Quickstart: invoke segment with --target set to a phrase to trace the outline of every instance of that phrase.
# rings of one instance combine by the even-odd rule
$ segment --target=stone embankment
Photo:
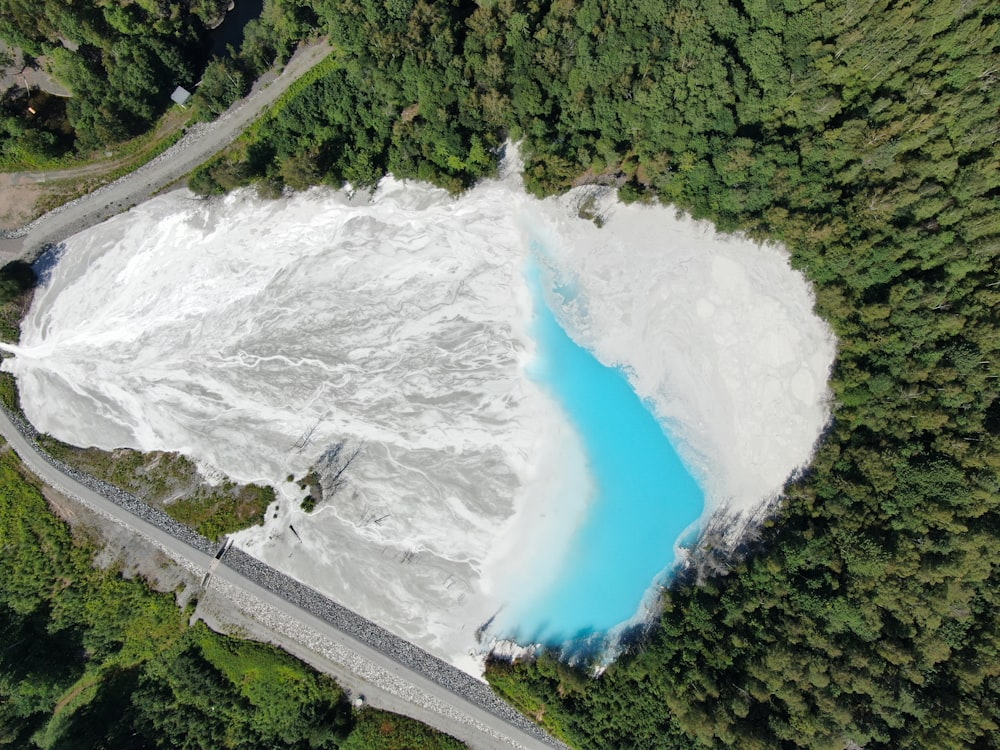
[[[220,562],[264,589],[307,612],[488,712],[553,747],[566,748],[536,725],[499,698],[489,686],[305,585],[274,569],[237,548],[231,546],[222,554]],[[4,409],[11,422],[42,458],[56,469],[167,534],[212,557],[220,551],[218,545],[161,511],[146,504],[131,494],[62,462],[49,454],[38,442],[38,431],[20,416]],[[391,689],[399,686],[385,686]]]
[[[17,429],[44,459],[57,470],[103,496],[110,501],[188,545],[208,555],[215,555],[218,546],[189,527],[175,520],[161,510],[149,506],[133,495],[64,463],[47,452],[37,441],[38,431],[19,415],[4,408],[5,413]]]
[[[384,654],[515,726],[545,741],[551,741],[548,736],[522,715],[496,696],[489,686],[310,588],[267,565],[237,548],[231,547],[222,558],[224,564],[304,610],[320,618]]]

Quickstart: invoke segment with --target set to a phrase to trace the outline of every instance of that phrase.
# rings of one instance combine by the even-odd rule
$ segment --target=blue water
[[[230,57],[228,49],[230,45],[237,50],[241,47],[244,37],[245,28],[250,21],[260,17],[263,10],[263,0],[236,0],[233,10],[229,11],[220,25],[210,32],[208,36],[211,44],[210,55],[222,58]]]
[[[633,390],[622,370],[605,366],[568,336],[545,301],[539,269],[534,265],[527,271],[535,306],[534,332],[539,352],[529,375],[556,399],[578,433],[585,450],[594,491],[588,502],[586,519],[578,531],[552,588],[533,602],[517,604],[517,640],[555,645],[605,632],[635,616],[647,591],[674,561],[674,545],[703,512],[704,498],[701,488],[685,467],[659,422]]]

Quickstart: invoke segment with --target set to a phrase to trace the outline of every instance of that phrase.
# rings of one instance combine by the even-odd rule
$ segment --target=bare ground
[[[43,485],[43,494],[56,515],[71,525],[74,534],[85,536],[100,550],[92,562],[101,569],[118,568],[126,579],[141,579],[158,592],[175,592],[179,605],[183,606],[200,586],[200,581],[189,571],[177,564],[158,547],[105,516],[98,514],[81,503],[58,492],[47,485]]]
[[[34,181],[23,179],[17,174],[0,174],[0,228],[7,229],[14,229],[27,223],[36,216],[35,206],[43,192],[43,187]]]
[[[80,165],[57,170],[12,172],[0,173],[0,229],[14,230],[26,225],[46,212],[84,193],[94,190],[112,180],[128,164],[138,165],[148,158],[148,154],[164,140],[181,130],[190,121],[190,112],[176,108],[162,117],[152,135],[140,136],[141,146],[136,147],[135,142],[119,147],[119,151],[130,148],[135,150],[117,156],[111,151],[92,154]]]

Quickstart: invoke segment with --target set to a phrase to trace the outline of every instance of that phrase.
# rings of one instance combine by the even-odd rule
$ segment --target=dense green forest
[[[10,136],[3,144],[5,151],[23,152],[23,156],[54,156],[74,146],[86,151],[145,132],[170,103],[169,95],[177,85],[191,86],[197,81],[206,57],[202,42],[205,24],[217,17],[227,4],[221,0],[163,3],[148,0],[126,3],[86,0],[78,2],[19,0],[0,0],[0,37],[35,57],[45,55],[55,75],[74,95],[63,103],[72,137],[45,127],[34,118],[25,119],[8,107],[0,133],[5,128]]]
[[[464,745],[409,719],[367,708],[354,713],[337,683],[273,647],[215,634],[202,625],[188,626],[189,611],[180,611],[172,595],[155,593],[140,581],[125,580],[115,571],[92,567],[95,545],[85,534],[74,533],[52,514],[33,480],[27,477],[15,455],[3,444],[0,459],[0,632],[0,747],[85,750],[92,748],[176,748],[214,750],[225,748],[343,748],[347,750],[456,750]]]
[[[835,417],[809,473],[788,488],[780,514],[730,572],[697,584],[683,580],[666,595],[661,626],[596,680],[546,654],[534,662],[493,665],[488,676],[497,687],[576,746],[591,748],[845,748],[996,748],[1000,734],[1000,357],[1000,6],[954,0],[660,0],[584,0],[467,2],[424,0],[268,0],[275,55],[306,34],[327,33],[337,52],[231,151],[195,174],[191,185],[205,194],[254,182],[267,192],[314,183],[372,185],[386,170],[459,189],[495,169],[494,149],[508,136],[522,140],[528,188],[537,193],[561,191],[578,179],[617,184],[622,199],[670,201],[722,227],[785,241],[794,264],[816,283],[818,312],[834,327],[841,344],[832,380]]]
[[[71,90],[73,96],[65,99],[16,88],[0,99],[0,164],[30,165],[75,152],[85,153],[145,133],[171,104],[170,95],[178,84],[196,92],[197,113],[203,118],[214,117],[248,91],[253,80],[275,62],[287,59],[296,42],[312,31],[314,15],[268,0],[261,17],[248,23],[240,49],[225,58],[208,59],[210,26],[221,21],[229,0],[136,0],[129,2],[118,0],[0,0],[0,38],[29,55],[29,63],[42,56],[57,79]],[[32,116],[24,114],[30,104],[37,112]]]
[[[192,185],[205,193],[255,181],[267,191],[318,182],[372,185],[387,170],[459,189],[494,168],[486,154],[508,135],[523,140],[528,188],[539,193],[564,190],[577,178],[619,183],[622,199],[670,201],[721,226],[787,242],[795,265],[817,284],[818,310],[833,326],[842,343],[831,383],[836,400],[834,420],[809,474],[787,488],[785,503],[757,546],[729,572],[697,585],[682,582],[665,597],[661,628],[594,681],[547,655],[529,664],[494,664],[489,677],[500,690],[577,746],[593,748],[783,747],[996,748],[1000,715],[1000,631],[999,620],[1000,379],[1000,261],[1000,8],[993,4],[930,0],[907,2],[722,0],[493,2],[314,0],[315,15],[336,44],[337,58],[235,149],[197,174]]]

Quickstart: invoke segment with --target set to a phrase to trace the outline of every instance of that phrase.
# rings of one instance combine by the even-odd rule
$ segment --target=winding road
[[[0,239],[0,263],[17,259],[34,260],[46,246],[57,244],[76,233],[127,210],[180,179],[234,141],[251,122],[282,95],[297,80],[333,51],[325,40],[301,46],[279,74],[272,71],[257,81],[249,95],[235,104],[214,122],[193,125],[179,141],[157,157],[133,172],[78,199],[52,210],[27,226],[27,230],[19,237]]]

